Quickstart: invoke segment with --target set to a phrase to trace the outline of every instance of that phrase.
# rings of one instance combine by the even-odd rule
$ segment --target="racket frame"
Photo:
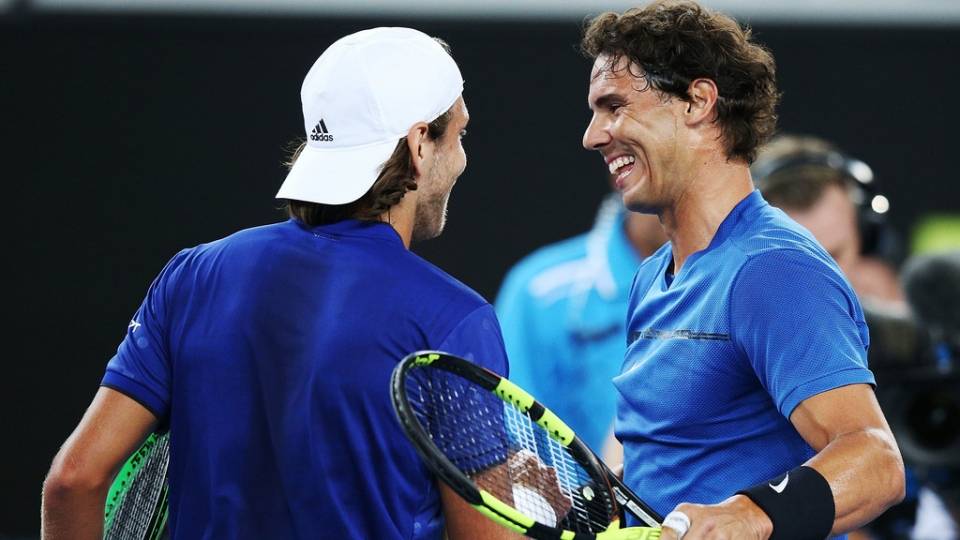
[[[117,531],[114,527],[114,521],[140,474],[144,474],[143,468],[153,452],[169,452],[169,431],[159,431],[150,434],[141,445],[126,461],[112,482],[105,502],[104,525],[104,539],[112,538]],[[167,480],[169,463],[166,463],[163,468],[164,479],[152,508],[145,532],[144,540],[159,540],[166,537],[169,512],[169,485]],[[162,459],[169,460],[169,454]]]
[[[625,522],[623,511],[627,509],[648,527],[659,528],[662,517],[632,492],[563,421],[524,390],[504,377],[462,358],[441,351],[425,350],[409,354],[394,369],[391,378],[391,400],[402,429],[430,470],[470,504],[491,519],[516,532],[539,538],[566,538],[574,533],[537,522],[480,488],[436,447],[426,430],[419,422],[406,394],[405,385],[406,376],[411,370],[427,368],[444,370],[471,382],[492,393],[542,427],[549,436],[561,444],[575,461],[581,465],[597,486],[607,487],[615,515],[619,516],[619,522],[612,523],[611,532]],[[594,537],[589,533],[575,533],[577,539]]]

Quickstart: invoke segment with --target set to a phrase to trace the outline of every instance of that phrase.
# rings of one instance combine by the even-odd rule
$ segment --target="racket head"
[[[590,449],[552,412],[510,381],[467,360],[439,351],[421,351],[407,356],[394,369],[391,379],[391,399],[402,428],[429,469],[467,502],[495,521],[517,532],[536,538],[592,538],[609,536],[623,521],[622,511],[611,488],[609,469],[602,465]]]
[[[114,539],[159,540],[168,537],[167,529],[168,513],[168,490],[167,473],[169,461],[169,432],[150,434],[140,448],[129,457],[117,475],[110,487],[105,505],[104,528],[104,539]]]

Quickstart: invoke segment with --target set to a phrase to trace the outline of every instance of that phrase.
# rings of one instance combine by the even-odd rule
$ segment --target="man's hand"
[[[735,495],[718,504],[712,505],[704,505],[685,503],[680,504],[673,510],[686,514],[690,521],[690,529],[682,536],[683,540],[700,540],[704,539],[719,540],[766,540],[772,533],[772,523],[765,513],[744,495]],[[665,526],[660,540],[675,540],[679,538],[677,531]]]
[[[509,458],[508,463],[511,478],[514,485],[514,498],[525,486],[537,494],[541,494],[546,502],[551,506],[558,523],[567,514],[572,506],[572,499],[561,490],[555,469],[541,464],[537,456],[528,450],[520,450]],[[514,500],[514,506],[522,510],[524,501]]]

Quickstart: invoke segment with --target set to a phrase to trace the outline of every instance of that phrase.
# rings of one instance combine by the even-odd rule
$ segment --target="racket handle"
[[[652,527],[659,527],[662,517],[646,505],[639,501],[630,491],[619,479],[614,477],[611,486],[618,503],[627,509],[646,524]]]
[[[629,527],[629,528],[614,530],[607,530],[596,535],[596,540],[657,540],[661,537],[662,531],[660,527]]]

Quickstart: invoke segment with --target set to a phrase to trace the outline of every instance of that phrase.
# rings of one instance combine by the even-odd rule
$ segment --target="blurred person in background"
[[[888,259],[896,243],[884,218],[890,203],[876,191],[873,172],[867,164],[845,154],[828,141],[813,136],[779,135],[763,147],[751,169],[753,179],[763,196],[771,205],[781,208],[794,220],[812,233],[839,265],[862,301],[904,307],[904,298],[894,265]]]
[[[602,201],[591,231],[538,249],[513,266],[506,276],[495,303],[511,368],[511,379],[524,387],[567,422],[590,447],[599,452],[611,430],[616,407],[616,397],[611,380],[619,372],[626,346],[626,314],[629,289],[639,263],[663,244],[666,238],[657,217],[626,211],[618,194],[611,194]]]
[[[891,260],[898,243],[885,219],[890,203],[879,192],[872,169],[865,163],[845,153],[829,141],[809,135],[781,134],[760,149],[757,160],[751,167],[753,180],[765,199],[810,231],[837,262],[867,310],[868,323],[872,321],[871,312],[880,317],[904,317],[910,311],[895,267]],[[943,502],[933,490],[920,482],[910,467],[906,470],[907,494],[903,502],[893,507],[856,534],[857,538],[936,540],[956,540],[958,528]],[[898,367],[892,374],[901,380],[885,379],[884,365],[872,365],[881,385],[903,384],[904,366]],[[885,351],[874,350],[887,344],[880,328],[871,326],[873,341],[871,356],[888,356]],[[882,387],[878,394],[885,409],[884,395]],[[923,359],[914,357],[913,362],[920,364]]]

